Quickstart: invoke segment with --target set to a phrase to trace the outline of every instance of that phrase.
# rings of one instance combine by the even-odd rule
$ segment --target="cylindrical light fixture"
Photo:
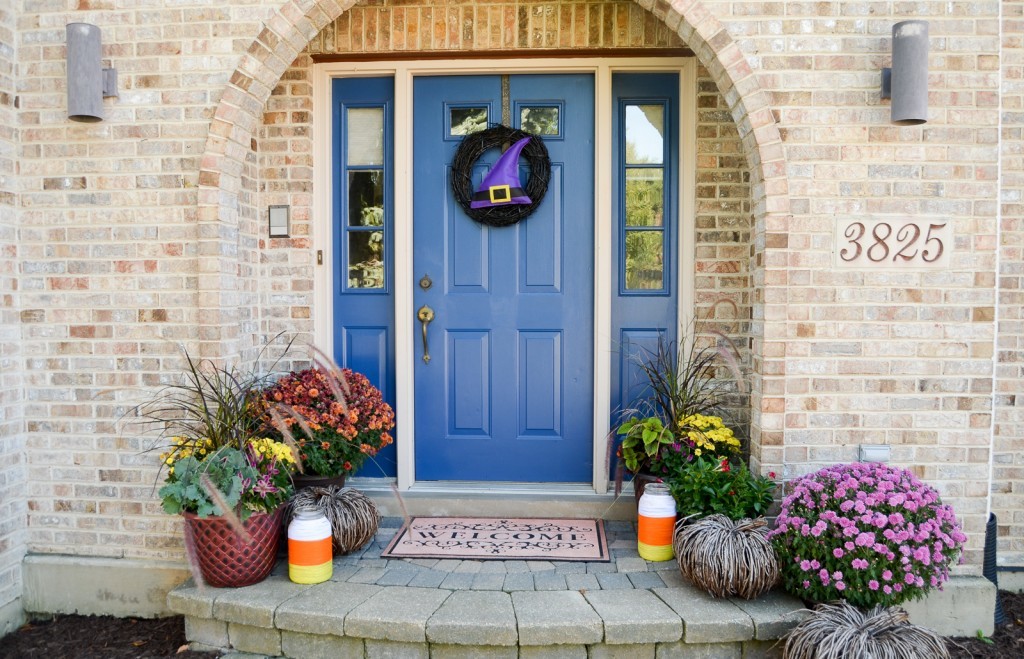
[[[97,122],[103,120],[103,72],[101,60],[101,33],[97,26],[84,23],[70,23],[66,25],[67,47],[67,74],[68,118],[74,121],[87,122]]]
[[[909,20],[894,24],[892,31],[891,116],[891,123],[898,125],[918,125],[927,122],[928,102],[928,39],[929,35],[928,22],[921,20]]]

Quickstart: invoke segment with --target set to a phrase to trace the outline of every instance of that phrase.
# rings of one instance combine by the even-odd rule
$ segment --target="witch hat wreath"
[[[513,144],[504,152],[486,175],[474,194],[470,206],[474,209],[513,204],[532,204],[531,200],[523,188],[519,178],[518,160],[522,151],[532,138],[524,137]]]

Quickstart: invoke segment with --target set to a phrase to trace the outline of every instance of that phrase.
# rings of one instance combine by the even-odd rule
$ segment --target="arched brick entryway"
[[[743,53],[719,20],[698,0],[638,0],[640,4],[680,36],[710,73],[727,103],[742,140],[751,175],[751,206],[755,221],[753,242],[754,314],[754,368],[751,426],[753,458],[768,468],[780,466],[784,386],[785,308],[785,269],[778,250],[785,249],[789,204],[783,145],[765,94]],[[199,281],[200,353],[214,358],[234,353],[239,330],[237,289],[241,270],[236,257],[246,161],[268,97],[288,67],[320,31],[355,3],[332,0],[289,0],[266,23],[262,32],[256,36],[232,75],[213,116],[208,140],[201,164],[198,217],[200,242]]]

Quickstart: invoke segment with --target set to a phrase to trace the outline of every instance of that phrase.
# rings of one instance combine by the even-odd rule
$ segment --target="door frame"
[[[430,75],[550,73],[593,73],[595,81],[595,221],[594,270],[593,493],[606,494],[610,482],[605,464],[611,411],[610,397],[611,351],[600,348],[611,345],[611,246],[609,241],[614,239],[612,197],[612,74],[619,72],[676,72],[680,75],[679,142],[677,244],[679,257],[677,322],[686,328],[694,316],[696,173],[696,59],[692,57],[652,58],[606,58],[468,59],[443,62],[436,60],[319,63],[312,65],[313,91],[313,249],[322,251],[322,262],[313,258],[313,344],[330,356],[334,354],[332,326],[334,314],[332,280],[333,265],[331,207],[333,197],[331,147],[334,138],[331,105],[331,79],[339,77],[393,76],[395,81],[394,110],[394,273],[397,458],[397,487],[403,491],[414,488],[415,418],[414,368],[415,348],[413,289],[414,285],[412,232],[413,77]],[[579,491],[579,485],[540,484],[529,489],[537,493]],[[437,491],[447,489],[443,483],[429,486]],[[465,490],[465,483],[453,483],[453,489]]]

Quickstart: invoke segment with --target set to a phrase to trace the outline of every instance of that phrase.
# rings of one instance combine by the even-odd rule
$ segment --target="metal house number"
[[[948,219],[926,218],[887,218],[881,219],[843,218],[836,223],[835,248],[835,267],[847,267],[879,269],[932,269],[945,267],[948,263],[952,245],[952,234],[951,223]]]

